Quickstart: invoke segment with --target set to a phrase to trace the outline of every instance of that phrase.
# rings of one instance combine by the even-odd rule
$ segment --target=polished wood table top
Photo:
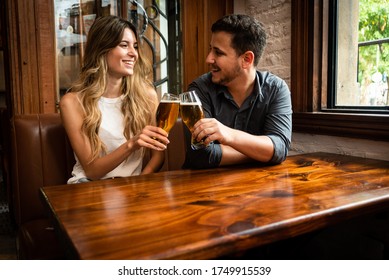
[[[72,185],[51,186],[42,188],[41,193],[53,216],[61,234],[74,258],[87,259],[212,259],[309,232],[357,216],[389,208],[389,162],[355,157],[322,153],[289,156],[286,161],[279,165],[266,167],[255,165],[191,171],[183,170],[157,173],[148,175],[97,181]]]

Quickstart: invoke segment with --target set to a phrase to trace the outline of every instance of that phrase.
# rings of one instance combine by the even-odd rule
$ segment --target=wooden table
[[[163,172],[149,175],[98,181],[73,185],[50,186],[41,189],[41,193],[53,216],[60,232],[74,258],[87,259],[210,259],[299,235],[354,217],[388,208],[389,202],[389,162],[385,161],[322,153],[291,156],[281,165],[267,167],[255,165],[192,171],[186,170]]]

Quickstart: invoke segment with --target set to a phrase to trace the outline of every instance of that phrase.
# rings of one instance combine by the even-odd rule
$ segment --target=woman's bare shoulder
[[[74,92],[67,92],[61,99],[59,105],[61,115],[63,119],[66,117],[66,119],[70,119],[74,120],[74,118],[83,118],[84,114],[84,112],[78,93]]]
[[[158,96],[158,95],[154,87],[148,85],[146,88],[146,93],[148,97],[154,104],[158,104],[159,103]]]
[[[146,86],[146,91],[149,96],[149,97],[156,98],[157,98],[157,93],[154,87],[149,85]]]
[[[68,107],[70,106],[72,107],[76,106],[80,106],[80,102],[78,94],[75,92],[67,92],[60,100],[60,104],[59,102],[60,108]]]

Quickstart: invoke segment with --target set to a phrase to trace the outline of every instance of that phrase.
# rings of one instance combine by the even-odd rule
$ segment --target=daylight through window
[[[351,1],[339,0],[337,10],[337,35],[337,76],[335,80],[335,85],[336,95],[334,107],[350,107],[376,109],[388,108],[389,102],[388,86],[389,82],[388,78],[389,72],[389,0],[369,0]]]

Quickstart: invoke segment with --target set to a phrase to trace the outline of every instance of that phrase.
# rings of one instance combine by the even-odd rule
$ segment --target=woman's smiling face
[[[134,33],[130,28],[126,28],[123,33],[123,37],[119,45],[114,48],[108,52],[107,56],[108,74],[113,77],[120,78],[127,76],[133,75],[134,71],[134,67],[136,62],[138,58],[138,43]]]

